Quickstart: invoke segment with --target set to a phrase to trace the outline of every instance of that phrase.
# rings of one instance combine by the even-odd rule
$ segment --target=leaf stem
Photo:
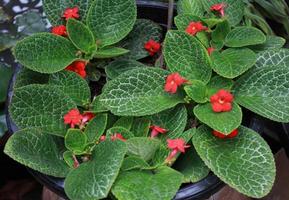
[[[168,17],[167,26],[167,30],[170,30],[172,27],[173,18],[174,10],[174,0],[169,0],[168,11]]]

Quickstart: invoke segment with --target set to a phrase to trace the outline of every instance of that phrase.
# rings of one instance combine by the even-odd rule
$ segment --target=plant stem
[[[167,29],[168,30],[170,30],[172,27],[173,18],[174,10],[174,0],[169,0],[168,13]]]

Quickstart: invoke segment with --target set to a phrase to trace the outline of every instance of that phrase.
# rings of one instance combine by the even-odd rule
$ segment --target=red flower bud
[[[64,12],[63,16],[67,21],[69,18],[73,18],[78,19],[79,17],[79,13],[78,15],[79,9],[78,7],[74,7],[72,8],[67,8]]]
[[[163,134],[167,132],[167,130],[158,126],[152,125],[154,126],[150,126],[150,129],[152,129],[151,135],[151,139],[152,138],[156,137],[159,133],[162,133]]]
[[[58,25],[60,26],[56,26],[52,27],[51,32],[52,33],[56,35],[63,36],[67,36],[66,27],[63,25]]]
[[[179,75],[179,73],[173,73],[169,75],[168,75],[166,79],[166,83],[164,89],[166,92],[171,93],[173,94],[177,92],[177,88],[188,81]]]

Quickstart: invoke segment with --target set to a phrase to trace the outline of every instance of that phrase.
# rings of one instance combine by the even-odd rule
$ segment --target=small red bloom
[[[238,130],[237,129],[233,130],[229,135],[226,135],[222,133],[215,130],[213,130],[212,134],[216,137],[223,139],[228,138],[233,138],[237,136],[238,134]]]
[[[85,123],[89,121],[95,117],[95,114],[90,112],[86,112],[81,116],[83,116],[82,123]]]
[[[64,123],[66,124],[70,124],[70,127],[73,128],[76,126],[74,125],[80,125],[83,118],[78,109],[73,109],[69,111],[64,117]]]
[[[118,133],[117,133],[111,136],[111,140],[113,141],[117,140],[117,139],[125,142],[127,140],[123,138],[122,134]]]
[[[106,140],[106,136],[104,135],[103,134],[100,138],[100,141],[105,141]]]
[[[148,51],[151,56],[152,56],[157,53],[160,49],[161,47],[160,43],[157,42],[151,39],[149,41],[145,43],[144,47],[146,51]]]
[[[215,52],[215,48],[214,47],[210,47],[206,49],[208,50],[207,51],[210,56],[214,50]]]
[[[72,71],[78,74],[82,77],[85,78],[86,76],[86,70],[85,72],[86,63],[82,61],[76,61],[74,62],[68,66],[67,65],[66,70]]]
[[[176,155],[179,152],[185,153],[185,149],[190,147],[190,145],[185,145],[185,141],[181,138],[177,138],[179,139],[168,139],[167,142],[167,147],[172,150],[169,155],[166,159],[166,162],[170,162]]]
[[[199,21],[197,22],[191,22],[186,29],[186,32],[189,34],[194,36],[199,32],[204,31],[209,29],[205,26],[203,26],[203,24]]]
[[[152,125],[154,126],[150,126],[150,129],[152,129],[151,135],[151,139],[152,138],[156,137],[159,133],[162,133],[163,134],[167,132],[167,130],[158,126]]]
[[[232,107],[232,103],[234,99],[233,95],[230,92],[223,89],[221,89],[215,94],[210,97],[210,101],[212,106],[213,111],[216,112],[226,112],[231,111]]]
[[[225,10],[226,4],[224,3],[218,3],[220,4],[215,4],[211,6],[210,10],[212,11],[216,11],[219,12],[222,17],[226,16],[225,15]]]
[[[179,75],[179,73],[173,73],[169,75],[168,75],[166,79],[166,83],[164,89],[165,91],[173,94],[177,92],[177,88],[188,81]]]
[[[79,17],[79,13],[78,15],[79,9],[78,7],[74,7],[72,8],[67,8],[64,12],[63,16],[67,21],[69,18],[73,18],[78,19]]]
[[[63,25],[58,25],[60,26],[56,26],[52,27],[51,32],[52,33],[56,35],[63,36],[67,36],[66,27]]]

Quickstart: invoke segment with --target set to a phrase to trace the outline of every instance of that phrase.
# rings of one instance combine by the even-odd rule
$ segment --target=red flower
[[[229,135],[226,135],[222,133],[215,130],[213,130],[212,134],[216,137],[223,139],[228,138],[233,138],[237,136],[238,134],[238,130],[237,129],[233,130]]]
[[[72,71],[78,74],[82,77],[84,78],[86,77],[86,73],[85,69],[86,63],[82,61],[76,61],[74,62],[68,66],[67,65],[66,70]]]
[[[79,17],[79,13],[78,15],[79,9],[78,7],[74,7],[72,8],[67,8],[64,12],[63,16],[67,21],[69,18],[73,18],[78,19]]]
[[[63,25],[58,25],[60,26],[56,26],[52,27],[51,32],[52,33],[56,35],[63,36],[67,36],[66,27]]]
[[[177,88],[188,81],[180,76],[179,73],[173,73],[169,75],[168,75],[166,79],[166,83],[164,89],[165,91],[173,94],[177,92]]]
[[[231,111],[232,107],[232,103],[234,99],[233,95],[230,92],[223,89],[221,89],[215,94],[210,97],[210,101],[212,106],[213,111],[216,112],[226,112]]]
[[[91,112],[86,112],[81,116],[83,116],[82,123],[85,123],[89,121],[95,117],[95,114]]]
[[[150,126],[150,129],[152,129],[151,135],[151,139],[152,138],[156,137],[159,133],[162,133],[163,134],[167,132],[167,130],[158,126],[152,125],[154,126]]]
[[[145,50],[147,50],[151,56],[152,56],[157,53],[160,49],[161,47],[160,43],[157,42],[151,39],[147,42],[146,42],[144,46]]]
[[[203,24],[199,21],[197,22],[191,22],[186,29],[186,32],[189,34],[194,36],[199,32],[204,31],[209,29],[205,26],[203,26]]]
[[[208,50],[207,51],[210,56],[214,50],[215,52],[215,48],[214,47],[210,47],[206,49]]]
[[[111,140],[113,141],[117,140],[117,139],[125,142],[127,140],[123,138],[122,134],[118,133],[117,133],[111,136]]]
[[[73,109],[69,111],[64,117],[64,123],[66,124],[70,124],[70,127],[73,128],[76,126],[74,125],[80,125],[83,118],[78,109]]]
[[[103,134],[100,138],[100,141],[105,141],[106,140],[106,136],[104,135]]]
[[[219,12],[222,17],[226,16],[225,15],[225,10],[224,12],[226,5],[225,3],[218,3],[220,4],[215,4],[211,6],[210,10],[212,11],[216,11]]]
[[[166,162],[170,162],[176,155],[179,152],[185,153],[185,149],[190,147],[190,145],[185,145],[185,141],[181,138],[177,138],[179,139],[169,139],[167,140],[167,144],[168,148],[172,150],[168,157],[166,158]]]

